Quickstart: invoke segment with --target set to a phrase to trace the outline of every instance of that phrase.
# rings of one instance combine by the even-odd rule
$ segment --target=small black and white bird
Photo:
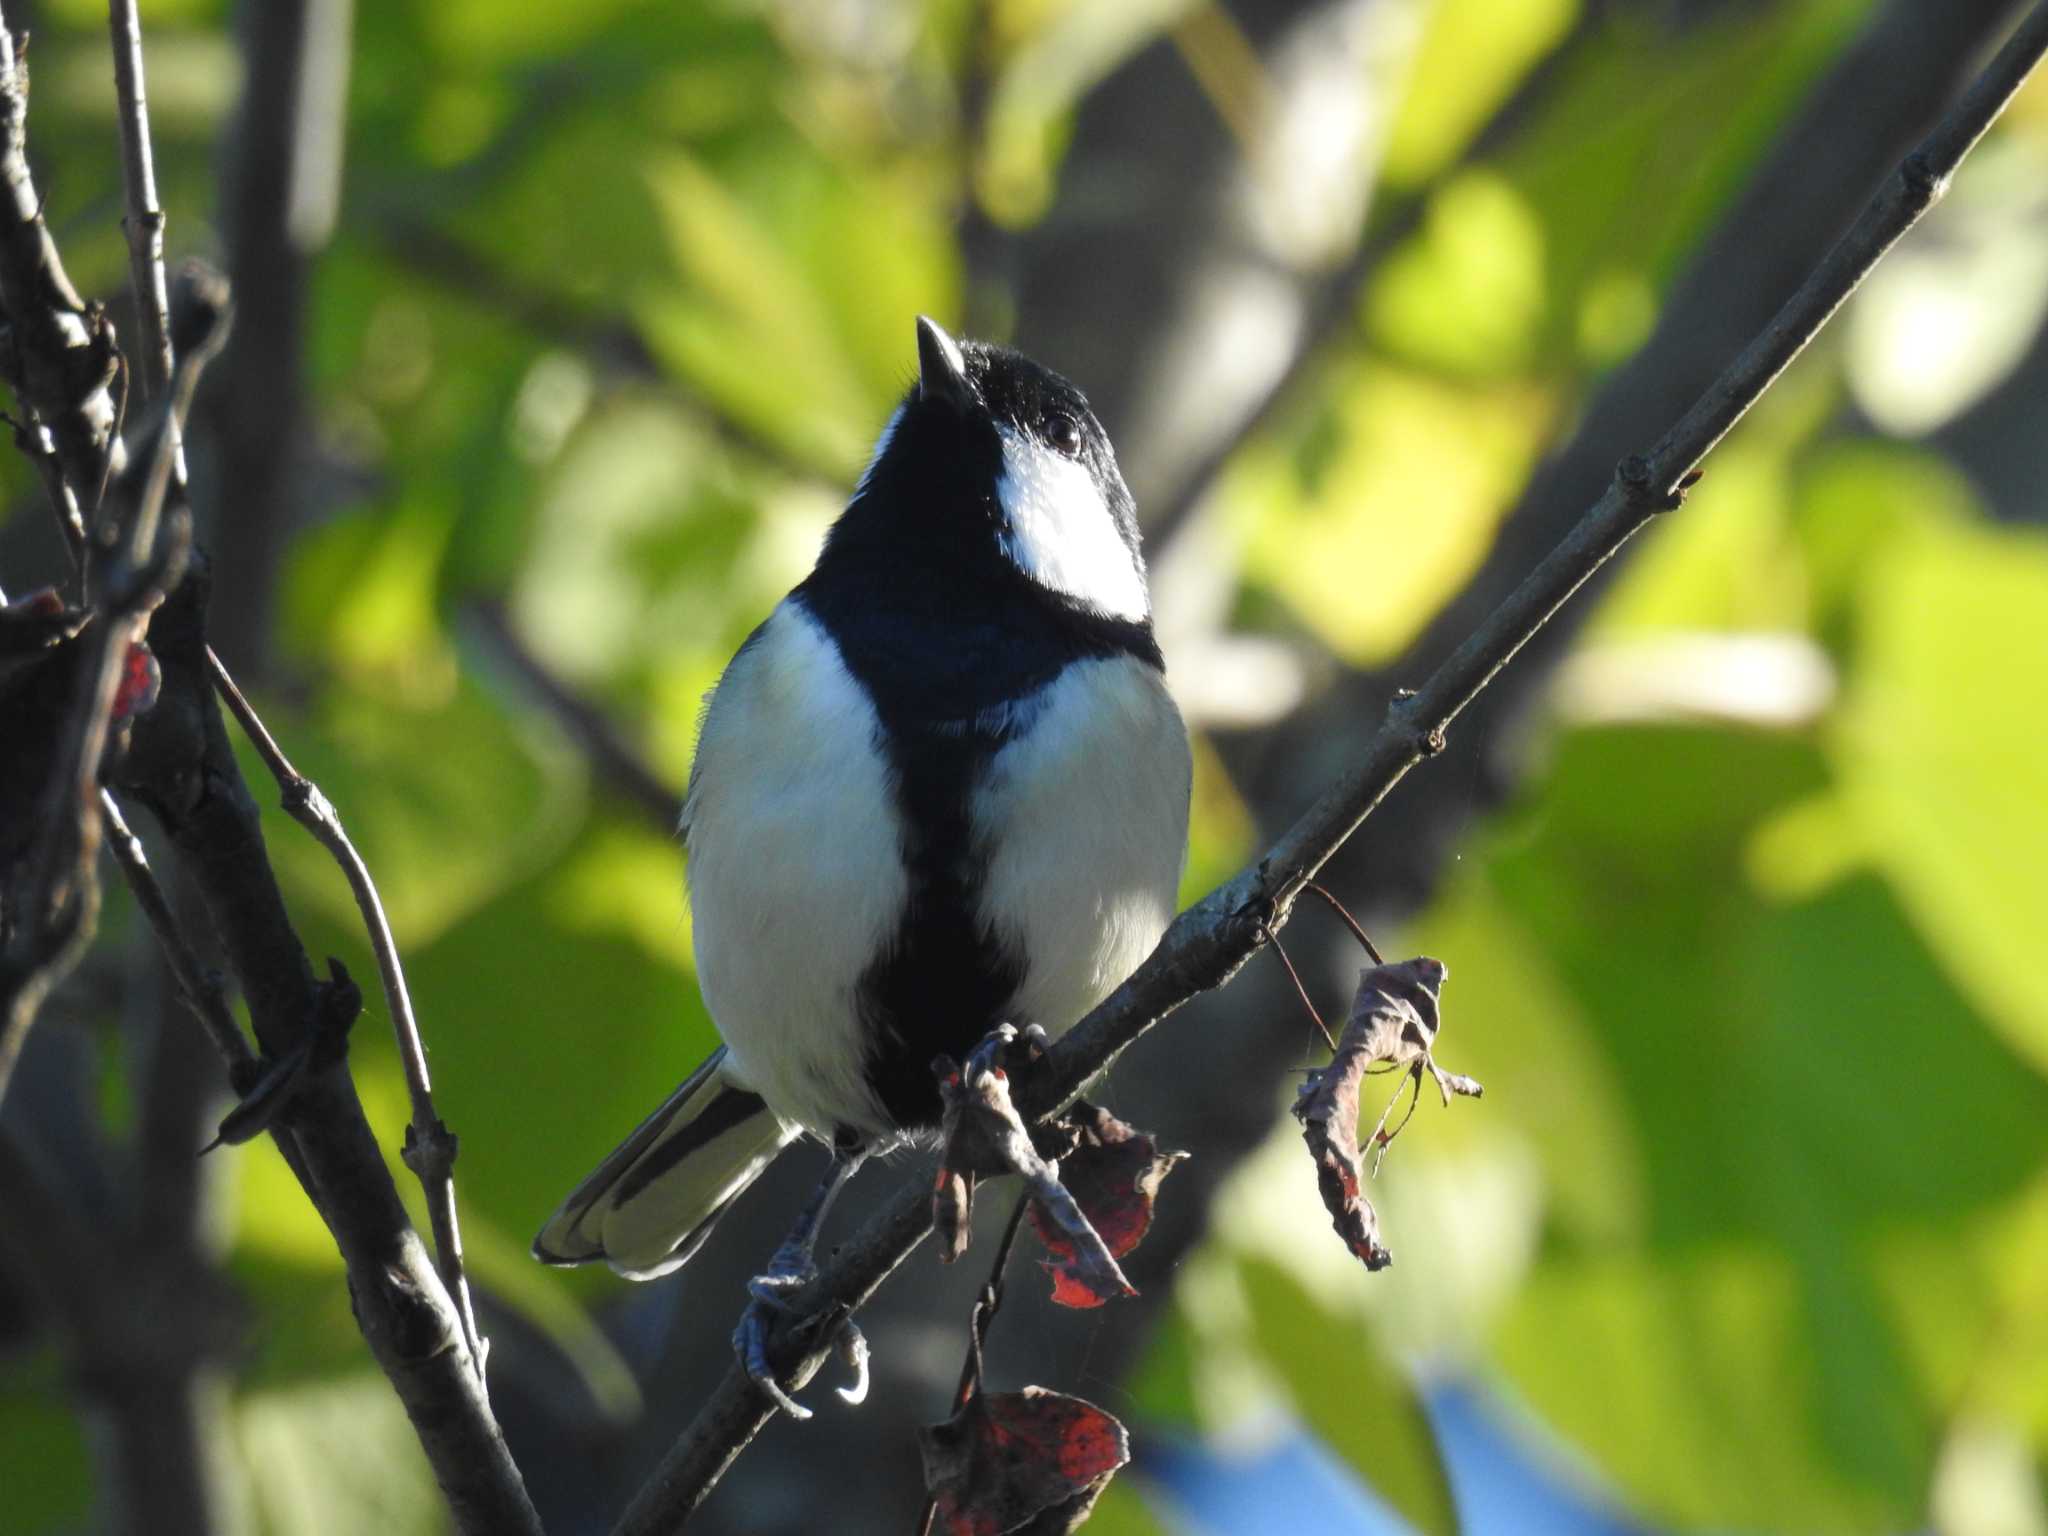
[[[1133,504],[1102,426],[1071,383],[1012,350],[955,338],[918,319],[920,375],[895,412],[813,569],[739,649],[708,700],[682,821],[700,987],[724,1044],[572,1193],[535,1239],[535,1256],[558,1265],[602,1260],[630,1278],[654,1278],[685,1263],[719,1217],[782,1148],[806,1132],[835,1148],[834,1170],[754,1294],[762,1304],[809,1277],[811,1240],[833,1191],[864,1155],[934,1132],[941,1114],[933,1057],[964,1054],[1000,1021],[1064,1030],[1106,996],[1153,948],[1171,918],[1185,847],[1192,761],[1184,724],[1164,685]]]

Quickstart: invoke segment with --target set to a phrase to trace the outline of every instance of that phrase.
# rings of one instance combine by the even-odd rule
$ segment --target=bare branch
[[[404,1065],[412,1109],[402,1156],[421,1184],[428,1205],[440,1275],[455,1306],[478,1373],[485,1367],[485,1346],[478,1332],[464,1269],[452,1174],[458,1148],[456,1136],[435,1113],[424,1046],[392,933],[371,873],[349,838],[334,807],[321,790],[294,768],[216,655],[206,651],[214,685],[278,783],[284,809],[330,852],[345,874],[367,929]]]
[[[169,382],[173,362],[168,320],[168,296],[164,265],[164,214],[158,203],[145,88],[142,37],[134,0],[109,0],[109,20],[119,114],[127,210],[123,223],[129,244],[131,281],[137,309],[140,344],[135,351],[145,399],[159,395]]]
[[[101,812],[108,830],[108,844],[138,905],[154,933],[181,1000],[198,1021],[231,1072],[256,1058],[239,1028],[218,978],[207,971],[193,952],[150,865],[141,841],[130,829],[111,791],[101,790]]]
[[[4,18],[0,18],[0,310],[4,310],[10,332],[0,350],[0,370],[29,416],[28,432],[46,432],[79,517],[66,525],[74,544],[82,544],[110,469],[117,469],[119,409],[113,389],[120,363],[112,326],[98,307],[85,305],[72,285],[43,220],[42,205],[26,156],[27,83]]]
[[[1569,534],[1413,695],[1395,700],[1361,761],[1335,784],[1252,866],[1181,914],[1146,963],[1048,1053],[1052,1089],[1028,1107],[1041,1116],[1102,1071],[1131,1043],[1192,997],[1226,982],[1286,919],[1306,884],[1414,765],[1441,750],[1449,724],[1567,600],[1650,518],[1679,504],[1692,470],[1808,343],[1873,266],[1940,196],[1955,169],[2048,49],[2048,0],[2041,0],[1955,106],[1869,201],[1862,215],[1743,353],[1647,454],[1623,461],[1606,492]],[[681,1524],[775,1413],[772,1403],[735,1364],[624,1513],[614,1536],[649,1536]],[[773,1341],[788,1351],[799,1387],[823,1362],[834,1330],[820,1324],[854,1312],[928,1234],[931,1216],[928,1188],[920,1177],[903,1188],[836,1256],[790,1314],[787,1333]]]
[[[88,575],[99,597],[93,626],[76,642],[83,648],[73,676],[73,693],[48,767],[38,833],[25,866],[26,878],[10,897],[13,926],[0,953],[0,1099],[40,1004],[50,988],[74,963],[93,932],[100,900],[95,865],[101,833],[99,775],[119,689],[133,649],[165,593],[180,580],[190,544],[190,521],[181,506],[166,520],[165,505],[181,422],[200,370],[214,349],[196,352],[184,368],[157,425],[155,446],[140,473],[130,473],[118,485],[119,523],[92,546]]]
[[[309,1068],[278,1131],[297,1145],[307,1187],[345,1260],[356,1317],[373,1354],[403,1402],[460,1532],[540,1532],[539,1521],[491,1409],[460,1319],[401,1202],[347,1072]],[[157,707],[136,723],[134,742],[121,767],[121,789],[148,807],[161,824],[180,867],[200,892],[244,996],[265,1059],[280,1062],[302,1048],[328,1008],[334,985],[317,981],[283,901],[265,850],[257,808],[242,777],[213,697],[213,665],[203,632],[208,576],[196,568],[158,613],[150,638],[163,667],[163,695]]]

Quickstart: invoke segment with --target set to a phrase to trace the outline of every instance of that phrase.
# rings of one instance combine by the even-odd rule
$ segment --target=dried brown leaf
[[[1032,1386],[1018,1392],[974,1396],[950,1421],[919,1430],[927,1487],[937,1509],[936,1530],[954,1536],[1056,1536],[1079,1529],[1112,1475],[1129,1461],[1128,1436],[1112,1415],[1086,1401]]]
[[[1132,1251],[1150,1229],[1159,1184],[1188,1154],[1160,1150],[1154,1138],[1131,1127],[1097,1106],[1078,1101],[1063,1119],[1074,1146],[1059,1162],[1060,1182],[1072,1196],[1078,1211],[1113,1259]],[[1044,1265],[1053,1278],[1053,1301],[1070,1308],[1093,1308],[1124,1292],[1102,1287],[1100,1267],[1078,1250],[1066,1229],[1042,1203],[1034,1201],[1029,1212],[1034,1231],[1053,1257]]]
[[[1363,1149],[1384,1148],[1398,1132],[1385,1129],[1394,1101],[1360,1145],[1360,1101],[1367,1073],[1384,1063],[1418,1084],[1425,1071],[1434,1078],[1446,1103],[1453,1094],[1477,1097],[1483,1091],[1477,1081],[1439,1069],[1431,1054],[1440,1026],[1439,996],[1448,969],[1440,962],[1426,956],[1362,970],[1351,1012],[1330,1066],[1309,1074],[1293,1107],[1316,1168],[1319,1188],[1337,1234],[1370,1271],[1390,1265],[1391,1253],[1380,1239],[1376,1213],[1362,1189]]]

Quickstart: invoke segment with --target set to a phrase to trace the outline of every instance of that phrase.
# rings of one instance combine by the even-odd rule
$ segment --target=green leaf
[[[334,686],[304,715],[268,710],[268,723],[296,767],[323,789],[373,874],[401,951],[411,951],[554,856],[573,832],[583,810],[584,770],[562,744],[524,729],[466,675],[429,668],[414,680],[419,697]],[[342,929],[361,933],[353,895],[330,854],[280,811],[268,772],[245,754],[242,766],[265,810],[265,834],[291,901],[312,903]],[[373,987],[373,970],[357,977]]]
[[[1429,1418],[1413,1383],[1388,1358],[1359,1319],[1327,1311],[1287,1268],[1263,1258],[1245,1255],[1239,1262],[1255,1346],[1286,1383],[1305,1424],[1424,1536],[1457,1536],[1459,1529],[1454,1499]]]
[[[685,962],[688,946],[680,853],[665,837],[637,826],[600,822],[582,834],[566,858],[505,893],[408,957],[415,993],[448,1000],[448,1006],[426,1020],[436,1078],[437,1108],[462,1139],[457,1182],[464,1201],[522,1247],[561,1198],[701,1061],[717,1040]]]
[[[274,1536],[351,1536],[371,1530],[391,1536],[435,1536],[448,1528],[445,1508],[405,1411],[383,1377],[371,1371],[328,1383],[249,1393],[237,1402],[235,1431],[250,1504],[260,1528]]]
[[[67,1384],[61,1363],[48,1352],[38,1351],[25,1357],[11,1355],[0,1393],[0,1441],[12,1472],[7,1479],[6,1504],[9,1528],[25,1532],[86,1529],[97,1505],[105,1505],[108,1495],[99,1485],[83,1426],[65,1389]]]
[[[2048,1073],[2048,970],[2040,964],[2043,909],[2041,871],[2048,866],[2048,765],[2039,730],[2048,706],[2048,538],[2034,530],[1995,530],[1960,524],[1922,527],[1892,542],[1864,582],[1858,607],[1859,664],[1832,750],[1842,778],[1844,802],[1861,826],[1869,851],[1961,988],[2012,1045]]]
[[[1397,654],[1481,560],[1538,449],[1550,404],[1543,392],[1513,383],[1487,390],[1454,387],[1418,371],[1373,360],[1333,366],[1321,409],[1242,455],[1232,469],[1228,495],[1245,537],[1247,579],[1279,595],[1301,623],[1347,657],[1363,663]],[[1360,571],[1400,572],[1399,579],[1360,585]]]
[[[1501,1329],[1501,1357],[1540,1412],[1594,1457],[1648,1515],[1686,1523],[1844,1529],[1906,1524],[1926,1503],[1944,1404],[1913,1372],[1874,1260],[1876,1242],[1912,1230],[1930,1234],[1927,1283],[1989,1302],[1957,1240],[1962,1224],[2011,1203],[2040,1174],[2048,1085],[2020,1062],[1936,964],[1886,885],[1866,872],[1788,901],[1771,900],[1752,880],[1746,858],[1759,825],[1819,791],[1827,762],[1804,740],[1693,728],[1583,731],[1564,739],[1536,822],[1489,860],[1503,902],[1542,947],[1620,1088],[1635,1130],[1610,1155],[1641,1160],[1648,1221],[1640,1243],[1549,1256]]]

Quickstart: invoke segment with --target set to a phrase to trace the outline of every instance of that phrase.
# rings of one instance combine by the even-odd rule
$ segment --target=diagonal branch
[[[402,1155],[422,1186],[428,1205],[439,1271],[461,1321],[464,1336],[480,1376],[485,1365],[485,1346],[479,1335],[464,1270],[452,1175],[458,1139],[435,1113],[423,1041],[413,1010],[395,940],[370,871],[348,836],[333,805],[315,783],[297,772],[218,658],[209,648],[206,654],[214,685],[279,785],[284,809],[332,855],[347,879],[367,929],[405,1069],[412,1110]]]
[[[459,1532],[539,1532],[539,1520],[491,1409],[459,1316],[401,1202],[347,1071],[308,1067],[275,1134],[294,1143],[305,1184],[345,1261],[354,1313],[374,1356],[405,1406]],[[120,789],[149,808],[162,827],[177,865],[201,896],[244,996],[263,1057],[277,1063],[302,1050],[346,988],[317,980],[285,905],[265,848],[259,813],[238,765],[213,693],[213,667],[205,636],[206,571],[196,567],[158,613],[150,638],[163,670],[163,697],[136,725],[134,741],[120,768]]]
[[[1877,261],[1940,197],[1954,171],[2048,49],[2048,0],[2041,0],[1952,109],[1870,200],[1855,224],[1751,343],[1649,452],[1623,461],[1606,491],[1566,537],[1415,693],[1398,696],[1365,753],[1256,863],[1182,914],[1145,964],[1055,1047],[1046,1060],[1057,1092],[1031,1107],[1042,1113],[1108,1067],[1120,1051],[1189,999],[1228,980],[1286,920],[1307,883],[1413,766],[1442,749],[1448,726],[1565,602],[1649,519],[1678,505],[1696,467],[1826,323]],[[614,1536],[650,1536],[685,1521],[776,1410],[738,1366],[733,1367],[623,1514]],[[779,1342],[798,1366],[798,1385],[822,1364],[835,1329],[829,1323],[857,1309],[921,1241],[930,1228],[930,1194],[920,1179],[908,1185],[841,1250],[810,1289]]]
[[[110,0],[109,20],[119,114],[127,210],[122,223],[129,243],[131,280],[138,316],[139,347],[135,348],[145,399],[160,394],[169,381],[173,361],[168,322],[168,296],[164,264],[164,214],[158,202],[145,87],[141,29],[134,0]]]

